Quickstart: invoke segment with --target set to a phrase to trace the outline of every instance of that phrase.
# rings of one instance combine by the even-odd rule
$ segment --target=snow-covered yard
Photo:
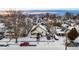
[[[58,36],[59,38],[59,40],[51,39],[52,40],[47,40],[46,37],[44,37],[40,38],[40,40],[39,44],[37,44],[36,39],[37,38],[24,37],[25,38],[21,37],[23,38],[18,38],[18,43],[15,43],[15,39],[13,39],[9,42],[8,43],[9,39],[8,37],[7,39],[5,38],[1,40],[0,39],[0,44],[6,44],[4,45],[9,44],[11,44],[9,46],[5,47],[0,47],[0,49],[20,49],[24,50],[31,49],[29,50],[38,49],[36,50],[40,49],[51,50],[64,50],[65,48],[65,41],[66,37],[64,36]],[[28,46],[22,47],[18,46],[21,45],[19,44],[25,41],[28,42],[31,44],[37,45],[35,46]],[[69,47],[66,49],[71,50],[78,50],[79,48],[79,47]],[[79,36],[75,41],[75,42],[79,42]]]

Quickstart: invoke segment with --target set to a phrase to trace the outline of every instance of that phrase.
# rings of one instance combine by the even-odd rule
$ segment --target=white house
[[[37,37],[37,33],[40,33],[42,35],[40,36],[45,36],[47,32],[47,30],[44,26],[40,25],[36,25],[32,27],[31,33],[31,37]]]
[[[5,30],[5,24],[4,23],[0,23],[0,32],[4,32]]]
[[[63,24],[60,26],[64,27],[68,27],[70,25],[66,24]]]

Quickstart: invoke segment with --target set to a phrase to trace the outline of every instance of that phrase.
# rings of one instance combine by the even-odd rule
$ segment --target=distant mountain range
[[[34,14],[47,13],[54,14],[63,15],[67,12],[73,14],[79,14],[79,10],[28,10],[27,13],[30,14]]]

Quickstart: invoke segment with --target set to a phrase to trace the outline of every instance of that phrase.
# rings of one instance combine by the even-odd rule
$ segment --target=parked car
[[[24,42],[19,45],[21,46],[29,46],[29,42]]]
[[[26,46],[36,46],[36,44],[29,44],[29,42],[24,42],[20,44],[21,47]]]

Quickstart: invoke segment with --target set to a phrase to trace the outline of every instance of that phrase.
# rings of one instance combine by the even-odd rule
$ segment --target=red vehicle
[[[19,45],[21,46],[29,46],[29,42],[24,42]]]

